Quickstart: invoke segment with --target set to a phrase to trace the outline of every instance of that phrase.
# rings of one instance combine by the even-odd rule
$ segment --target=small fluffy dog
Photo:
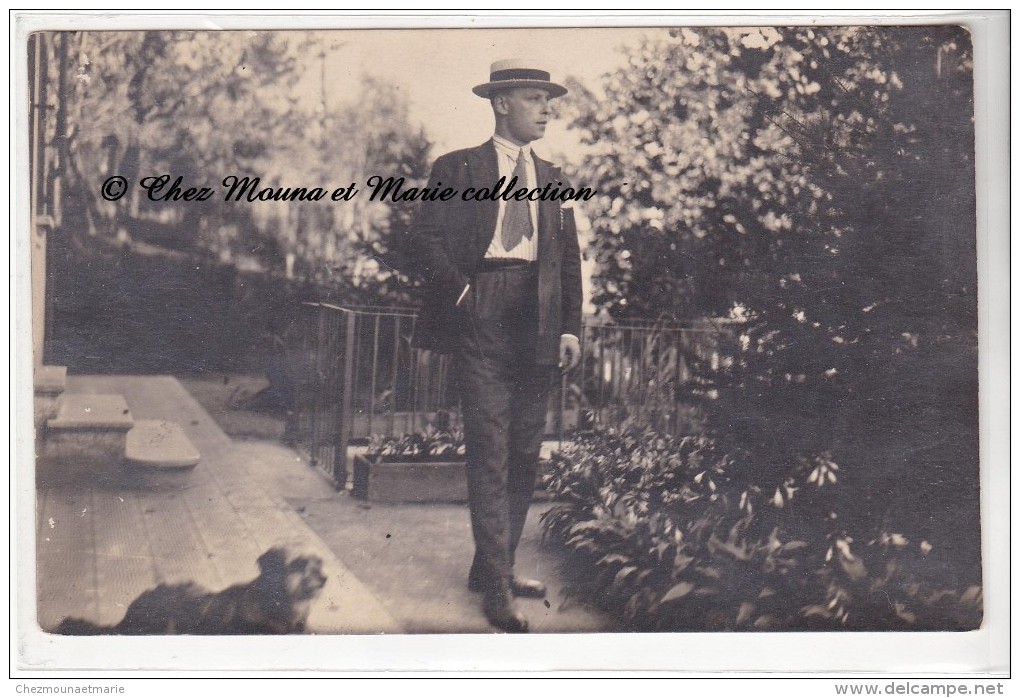
[[[121,622],[114,626],[100,626],[81,619],[66,617],[57,628],[57,633],[71,635],[164,635],[183,634],[206,635],[277,634],[299,633],[304,631],[311,603],[328,581],[322,571],[322,561],[318,556],[295,555],[279,547],[268,550],[258,560],[260,575],[251,582],[232,586],[219,592],[211,592],[193,583],[169,585],[162,584],[144,592],[132,602]]]

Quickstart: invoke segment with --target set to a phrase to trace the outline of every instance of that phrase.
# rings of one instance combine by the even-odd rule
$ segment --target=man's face
[[[542,138],[547,124],[550,118],[549,95],[546,90],[539,88],[516,88],[499,93],[494,99],[494,106],[503,130],[500,135],[509,139],[520,146]]]

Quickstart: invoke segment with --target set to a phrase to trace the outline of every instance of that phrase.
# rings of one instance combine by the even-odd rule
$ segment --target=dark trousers
[[[470,515],[476,550],[472,571],[483,583],[512,576],[515,553],[534,491],[553,367],[534,364],[537,329],[537,268],[532,265],[479,272],[462,307],[462,324],[453,361],[460,392],[465,434]]]

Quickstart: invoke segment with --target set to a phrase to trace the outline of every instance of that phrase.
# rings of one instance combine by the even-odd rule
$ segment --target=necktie
[[[528,202],[521,200],[506,201],[501,230],[501,241],[504,249],[508,252],[518,245],[523,237],[530,240],[533,234],[533,229]],[[527,187],[526,155],[525,150],[521,149],[513,174],[517,179],[517,187]]]

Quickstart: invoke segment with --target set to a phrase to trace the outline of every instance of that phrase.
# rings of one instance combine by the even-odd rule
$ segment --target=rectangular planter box
[[[467,482],[465,462],[376,462],[358,454],[354,459],[353,485],[352,496],[361,500],[386,503],[458,503],[467,501]]]
[[[436,422],[436,412],[381,412],[373,414],[370,421],[368,414],[359,410],[351,413],[351,439],[366,439],[374,435],[384,434],[393,435],[400,435],[414,432]],[[455,424],[459,424],[459,415],[454,415]]]

